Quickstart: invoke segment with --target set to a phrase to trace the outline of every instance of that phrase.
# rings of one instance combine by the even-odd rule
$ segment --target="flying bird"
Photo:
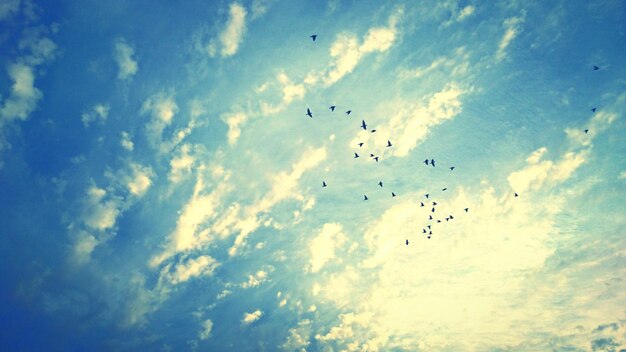
[[[377,162],[379,161],[379,157],[377,156],[373,158],[375,159],[374,160]]]
[[[437,220],[437,223],[441,223],[441,220]]]
[[[599,67],[594,65],[593,68],[594,71],[601,69]]]
[[[396,195],[393,191],[392,193],[391,191],[392,197],[396,197]]]
[[[450,219],[454,219],[454,218],[451,214],[449,217]]]
[[[468,212],[469,208],[466,208],[464,209],[466,213]]]
[[[365,144],[362,142],[361,142],[357,144],[359,145],[357,146],[361,147]]]
[[[309,108],[307,108],[307,112],[306,115],[312,118],[313,117],[312,113]]]
[[[515,195],[513,196],[518,197],[518,194],[516,193],[513,194]]]
[[[354,153],[354,158],[359,158],[359,155],[356,153]]]
[[[345,114],[347,115],[351,115],[349,114],[353,111],[349,110],[348,111],[347,110]]]
[[[381,181],[379,181],[378,185],[381,187],[383,187],[383,182]]]
[[[409,245],[409,241],[407,238],[406,243],[407,247]]]
[[[374,157],[375,155],[371,153],[370,152],[370,157]]]
[[[434,212],[435,212],[435,208],[433,207],[431,211]]]
[[[319,37],[315,34],[311,35],[310,34],[310,38],[311,38],[313,42],[315,42],[317,37]]]
[[[375,133],[376,131],[376,129],[373,129],[372,128],[371,133]]]
[[[327,185],[324,180],[323,183],[322,187],[327,187]]]
[[[432,205],[435,206],[438,204],[436,202],[432,202]]]
[[[387,147],[392,147],[392,145],[390,141],[388,139]]]
[[[592,112],[596,112],[597,108],[596,109],[595,107],[591,109]]]
[[[425,160],[424,161],[425,165],[428,166],[429,162],[429,160],[427,159]]]
[[[588,133],[589,129],[585,129],[584,132],[586,135]]]
[[[449,168],[451,171],[455,169],[455,167],[453,166]]]
[[[367,195],[364,195],[364,200],[367,201],[368,199]]]
[[[336,107],[337,106],[332,105],[334,106],[330,106],[329,109],[330,110],[334,112],[334,111]]]
[[[420,206],[423,207],[425,206],[423,202],[420,202]]]
[[[435,160],[433,159],[431,159],[430,163],[434,168],[435,166]]]
[[[364,120],[362,120],[362,124],[361,126],[363,130],[366,130],[367,128],[367,126]]]
[[[430,235],[426,237],[429,239],[432,237]]]
[[[424,229],[423,228],[423,233],[426,234],[428,232]]]
[[[429,220],[433,220],[432,215],[429,215]]]
[[[425,196],[428,200],[429,197],[429,194],[425,194]]]
[[[442,191],[446,191],[447,189],[448,188],[443,188]]]

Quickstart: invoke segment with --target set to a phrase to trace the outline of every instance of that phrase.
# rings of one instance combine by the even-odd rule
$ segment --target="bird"
[[[591,109],[592,112],[596,112],[597,108],[596,109],[595,107]]]
[[[426,237],[429,239],[432,237],[430,235]]]
[[[371,153],[370,152],[370,157],[374,157],[375,155]]]
[[[372,128],[371,133],[375,133],[376,131],[376,129],[373,129]]]
[[[425,194],[425,196],[428,200],[429,197],[429,194]]]
[[[368,199],[367,195],[364,195],[364,200],[367,201]]]
[[[348,111],[347,110],[345,114],[347,115],[351,115],[349,114],[353,111],[349,110]]]
[[[406,243],[407,247],[409,245],[409,241],[407,238]]]
[[[432,215],[429,215],[429,220],[433,220]]]
[[[464,209],[466,213],[469,211],[469,208],[466,208]]]
[[[447,189],[448,188],[443,188],[442,191],[446,191]]]
[[[434,168],[435,166],[435,160],[433,159],[431,159],[430,163]]]
[[[381,181],[379,181],[378,185],[381,187],[383,187],[383,182]]]
[[[306,115],[312,118],[313,117],[312,113],[309,108],[307,108],[307,112]]]
[[[424,160],[425,165],[427,165],[428,167],[429,161],[427,158],[426,160]]]
[[[359,145],[357,146],[361,147],[365,144],[362,142],[361,142],[357,144]]]
[[[449,221],[449,217],[446,217],[445,220],[448,221]]]
[[[393,192],[391,192],[392,197],[396,197],[396,194]]]
[[[377,162],[379,161],[379,157],[377,156],[373,158],[375,159],[374,160]]]
[[[323,183],[322,187],[327,187],[327,185],[324,180]]]
[[[332,105],[334,106],[330,106],[329,109],[330,110],[334,112],[334,111],[336,107],[337,106]]]
[[[450,219],[454,219],[454,218],[451,214],[449,217]]]
[[[423,207],[425,206],[423,202],[420,202],[420,206]]]
[[[428,232],[424,229],[423,228],[423,233],[426,234]]]
[[[589,129],[585,129],[584,132],[586,135],[588,133]]]
[[[431,225],[428,225],[427,228],[431,229]]]
[[[441,220],[437,220],[437,223],[441,223]]]
[[[432,205],[435,206],[438,204],[436,202],[432,202]]]
[[[434,212],[435,212],[435,208],[433,207],[431,211]]]
[[[455,169],[455,167],[453,166],[449,168],[451,171]]]
[[[364,120],[362,120],[362,124],[361,126],[363,130],[366,130],[367,128],[367,126]]]
[[[516,193],[514,193],[514,197],[518,197],[518,194]]]
[[[313,42],[315,42],[317,37],[319,37],[315,34],[311,35],[310,34],[310,38],[311,38]]]
[[[359,158],[359,155],[356,153],[354,153],[354,158]]]
[[[392,147],[392,143],[388,140],[387,147]]]
[[[599,67],[594,65],[593,68],[594,71],[601,69]]]

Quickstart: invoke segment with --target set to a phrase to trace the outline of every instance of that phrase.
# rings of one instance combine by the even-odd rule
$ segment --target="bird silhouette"
[[[442,191],[446,191],[447,189],[448,188],[443,188]]]
[[[383,182],[381,181],[379,181],[378,185],[381,187],[383,187]]]
[[[396,194],[393,192],[391,192],[392,197],[396,197]]]
[[[337,106],[332,105],[334,106],[330,106],[329,109],[330,110],[334,112],[334,111],[336,107]]]
[[[599,67],[594,65],[593,68],[594,71],[601,69]]]
[[[409,245],[409,241],[407,238],[406,243],[407,247]]]
[[[429,194],[425,194],[425,196],[428,200],[429,197]]]
[[[361,142],[357,144],[359,145],[357,146],[361,147],[365,144],[362,142]]]
[[[441,223],[441,220],[437,220],[437,223]]]
[[[435,160],[433,159],[431,159],[430,163],[434,168],[435,166]]]
[[[464,209],[466,213],[469,211],[469,208],[466,208]]]
[[[451,171],[455,169],[455,167],[453,166],[449,168]]]
[[[516,193],[513,194],[515,195],[513,196],[518,197],[518,194]]]
[[[436,202],[432,202],[432,205],[435,206],[438,204]]]
[[[433,219],[432,215],[429,215],[429,220],[433,220]]]
[[[307,113],[305,114],[311,118],[313,117],[312,113],[308,107],[307,109]]]
[[[427,228],[431,229],[431,225],[428,225]]]
[[[347,115],[351,115],[349,114],[353,111],[349,110],[348,111],[347,110],[345,114]]]
[[[388,139],[387,147],[392,147],[392,145],[390,141]]]
[[[367,195],[364,195],[364,200],[367,201],[368,199]]]
[[[427,159],[425,160],[424,161],[425,165],[428,166],[429,164],[429,160]]]
[[[591,109],[592,112],[596,112],[597,108],[596,109],[595,107]]]
[[[454,218],[451,214],[449,217],[450,219],[454,219]]]
[[[420,206],[423,207],[425,206],[423,202],[420,202]]]
[[[371,133],[375,133],[376,131],[376,129],[373,129],[372,128]]]
[[[322,187],[327,187],[327,185],[324,180],[323,183]]]
[[[370,152],[370,157],[374,157],[375,155],[371,153]]]
[[[311,38],[313,42],[315,42],[317,37],[319,37],[315,34],[311,35],[310,34],[310,38]]]
[[[379,161],[379,157],[377,156],[373,158],[375,159],[374,160],[377,162]]]
[[[449,221],[449,217],[446,217],[445,220],[448,221]]]
[[[426,237],[429,239],[432,237],[430,235]]]
[[[423,228],[423,233],[426,234],[428,232],[424,229]]]
[[[588,133],[589,129],[585,129],[584,132],[586,135]]]
[[[354,158],[359,158],[359,155],[356,153],[354,153]]]
[[[434,212],[435,212],[435,208],[433,207],[431,211]]]
[[[361,128],[364,130],[368,129],[367,128],[367,126],[364,120],[362,120],[362,123]]]

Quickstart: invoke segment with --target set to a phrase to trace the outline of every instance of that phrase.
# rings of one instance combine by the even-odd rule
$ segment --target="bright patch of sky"
[[[0,0],[0,221],[2,228],[0,279],[0,350],[15,350],[418,351],[618,351],[626,348],[626,212],[626,161],[625,18],[623,1],[479,2],[454,0],[370,2],[362,1],[293,2],[272,0],[208,1],[76,1]]]

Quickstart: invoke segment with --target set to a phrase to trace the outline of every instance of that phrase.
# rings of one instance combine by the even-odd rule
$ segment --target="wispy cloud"
[[[501,61],[506,58],[506,50],[510,43],[523,31],[524,16],[517,17],[511,17],[504,21],[503,26],[505,27],[505,31],[501,40],[498,46],[495,56],[496,61]]]
[[[256,311],[249,313],[245,313],[242,319],[242,324],[245,325],[249,325],[255,322],[261,318],[263,314],[262,311],[257,309]]]
[[[123,37],[119,39],[114,42],[114,58],[118,66],[118,79],[125,80],[130,80],[136,74],[138,69],[138,65],[137,60],[133,58],[134,52],[133,47],[128,44]]]
[[[91,110],[82,114],[81,119],[85,127],[89,127],[90,124],[96,121],[103,123],[107,118],[111,107],[107,104],[96,104]]]
[[[209,318],[202,323],[202,328],[198,335],[201,340],[205,340],[209,338],[211,336],[211,332],[213,327],[213,323]]]
[[[335,249],[341,247],[347,239],[345,235],[342,232],[342,227],[340,224],[332,223],[326,223],[322,228],[317,236],[311,240],[309,247],[311,253],[310,266],[310,272],[318,272],[327,262],[335,257]]]

